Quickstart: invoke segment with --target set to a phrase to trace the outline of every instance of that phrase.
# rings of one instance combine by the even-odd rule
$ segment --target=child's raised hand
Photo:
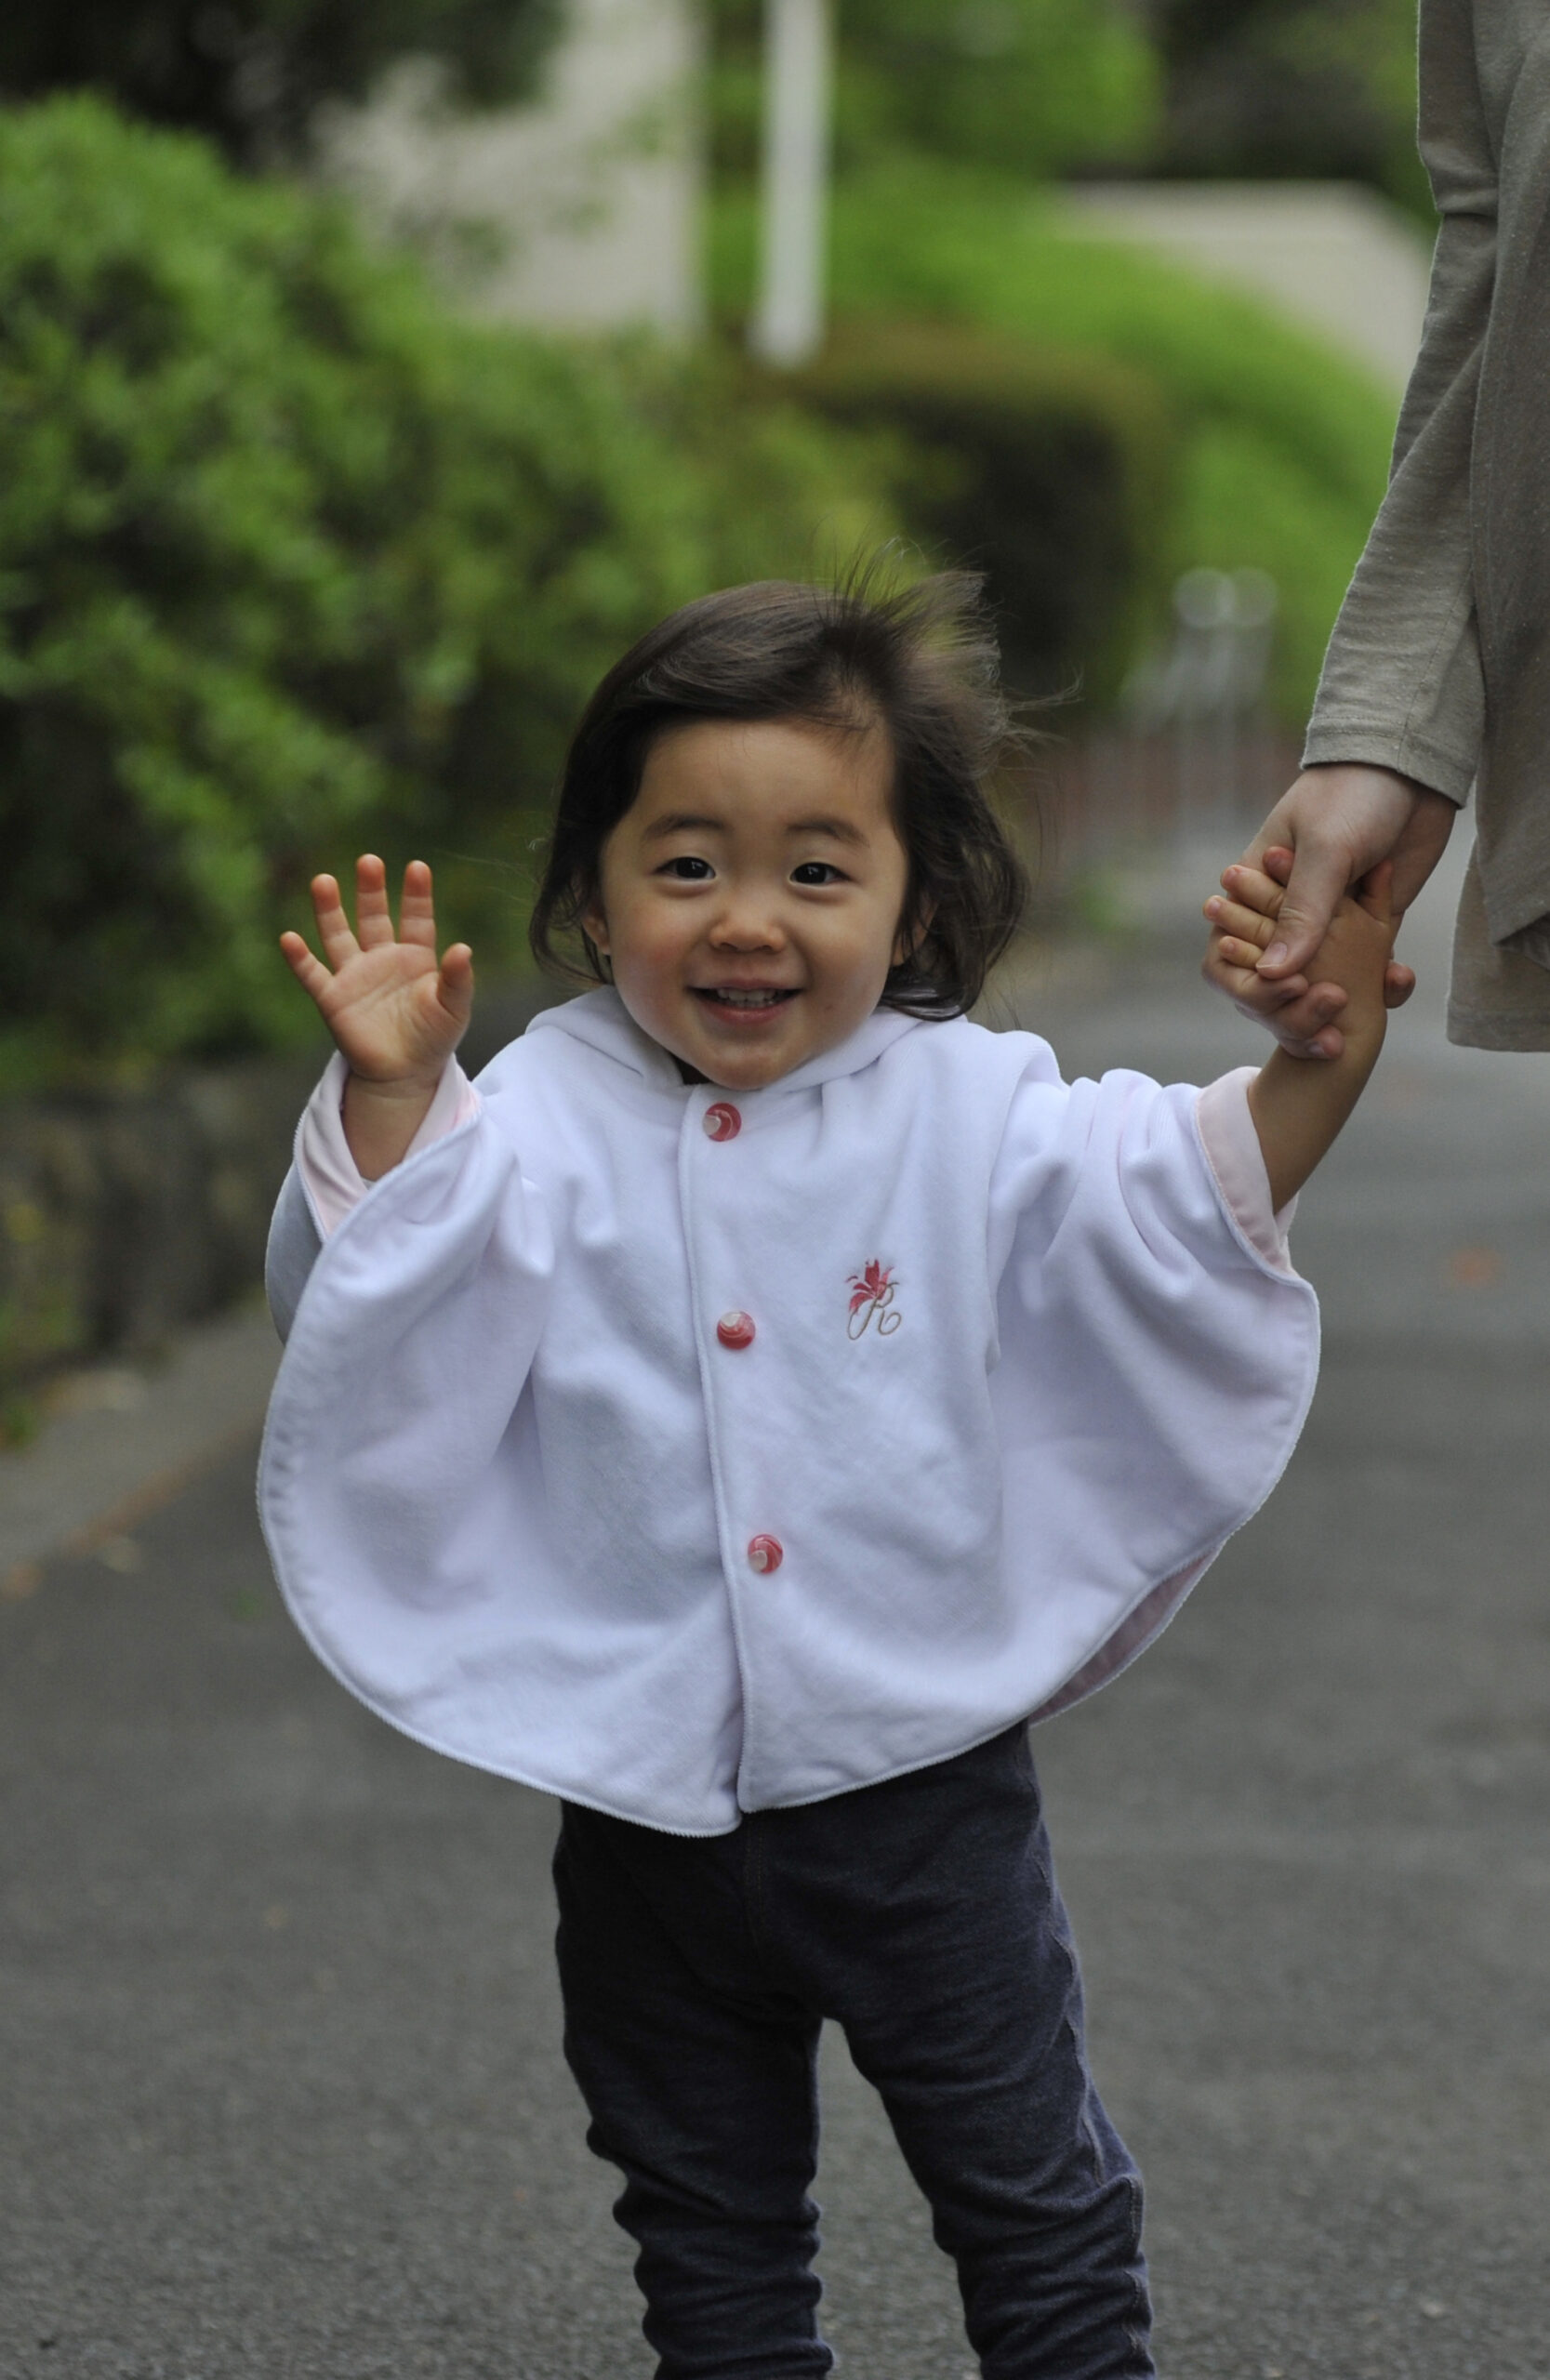
[[[312,997],[356,1079],[386,1091],[432,1091],[470,1020],[474,972],[468,945],[454,945],[438,962],[431,867],[412,861],[404,871],[399,933],[395,935],[382,860],[368,853],[356,866],[358,932],[352,932],[337,881],[327,874],[313,879],[311,891],[325,963],[315,957],[299,932],[283,933],[280,948],[301,985]]]

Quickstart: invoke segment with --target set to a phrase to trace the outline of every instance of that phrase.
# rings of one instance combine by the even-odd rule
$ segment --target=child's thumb
[[[465,944],[456,944],[446,951],[441,961],[436,987],[441,1007],[456,1024],[460,1034],[470,1018],[473,1002],[473,969],[471,949]]]

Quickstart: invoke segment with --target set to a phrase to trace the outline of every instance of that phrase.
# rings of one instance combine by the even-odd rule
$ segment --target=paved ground
[[[1451,1053],[1424,1013],[1402,1020],[1371,1100],[1304,1206],[1298,1255],[1326,1296],[1328,1368],[1305,1444],[1272,1507],[1233,1545],[1164,1642],[1117,1687],[1040,1736],[1053,1824],[1088,1967],[1095,2054],[1107,2096],[1147,2169],[1164,2372],[1183,2380],[1512,2380],[1550,2372],[1543,2272],[1550,2096],[1550,1063]],[[0,2373],[6,2380],[226,2380],[227,2375],[617,2380],[649,2372],[606,2175],[588,2159],[557,2045],[546,1866],[553,1813],[540,1798],[445,1765],[376,1726],[309,1660],[276,1606],[251,1514],[249,1445],[177,1490],[170,1468],[238,1424],[253,1343],[205,1373],[206,1411],[142,1456],[160,1485],[93,1531],[86,1456],[70,1464],[77,1545],[0,1604]],[[868,2094],[830,2047],[824,2178],[832,2336],[864,2380],[955,2380],[967,2372],[948,2277]],[[1167,932],[1148,950],[1065,968],[1020,995],[1077,1068],[1122,1059],[1196,1079],[1245,1051]],[[0,1530],[20,1490],[0,1471]]]

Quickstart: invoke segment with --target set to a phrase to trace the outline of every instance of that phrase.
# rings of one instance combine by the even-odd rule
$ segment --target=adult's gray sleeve
[[[1473,0],[1421,0],[1421,147],[1441,218],[1422,345],[1400,413],[1389,487],[1333,630],[1307,735],[1305,762],[1362,761],[1393,768],[1463,803],[1477,769],[1484,722],[1484,698],[1471,557],[1470,472],[1480,364],[1495,281],[1498,198],[1497,170],[1482,105],[1476,62]]]
[[[294,1165],[285,1178],[272,1216],[266,1254],[265,1285],[271,1313],[282,1341],[287,1340],[303,1290],[323,1245],[297,1170]]]

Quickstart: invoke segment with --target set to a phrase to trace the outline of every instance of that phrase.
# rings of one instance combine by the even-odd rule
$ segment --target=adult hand
[[[1209,956],[1205,972],[1245,1014],[1270,1029],[1288,1050],[1299,1056],[1338,1056],[1345,1046],[1335,1020],[1346,1001],[1333,984],[1310,984],[1305,972],[1323,939],[1339,899],[1384,858],[1394,861],[1392,899],[1395,916],[1400,918],[1440,859],[1457,812],[1449,799],[1387,768],[1348,763],[1318,765],[1304,771],[1270,813],[1243,856],[1243,866],[1264,869],[1288,887],[1277,936],[1252,977],[1218,967]],[[1388,970],[1384,997],[1389,1007],[1400,1006],[1414,988],[1413,972],[1395,962]],[[1290,866],[1269,856],[1282,847],[1292,853]],[[1229,869],[1222,880],[1230,893]]]

